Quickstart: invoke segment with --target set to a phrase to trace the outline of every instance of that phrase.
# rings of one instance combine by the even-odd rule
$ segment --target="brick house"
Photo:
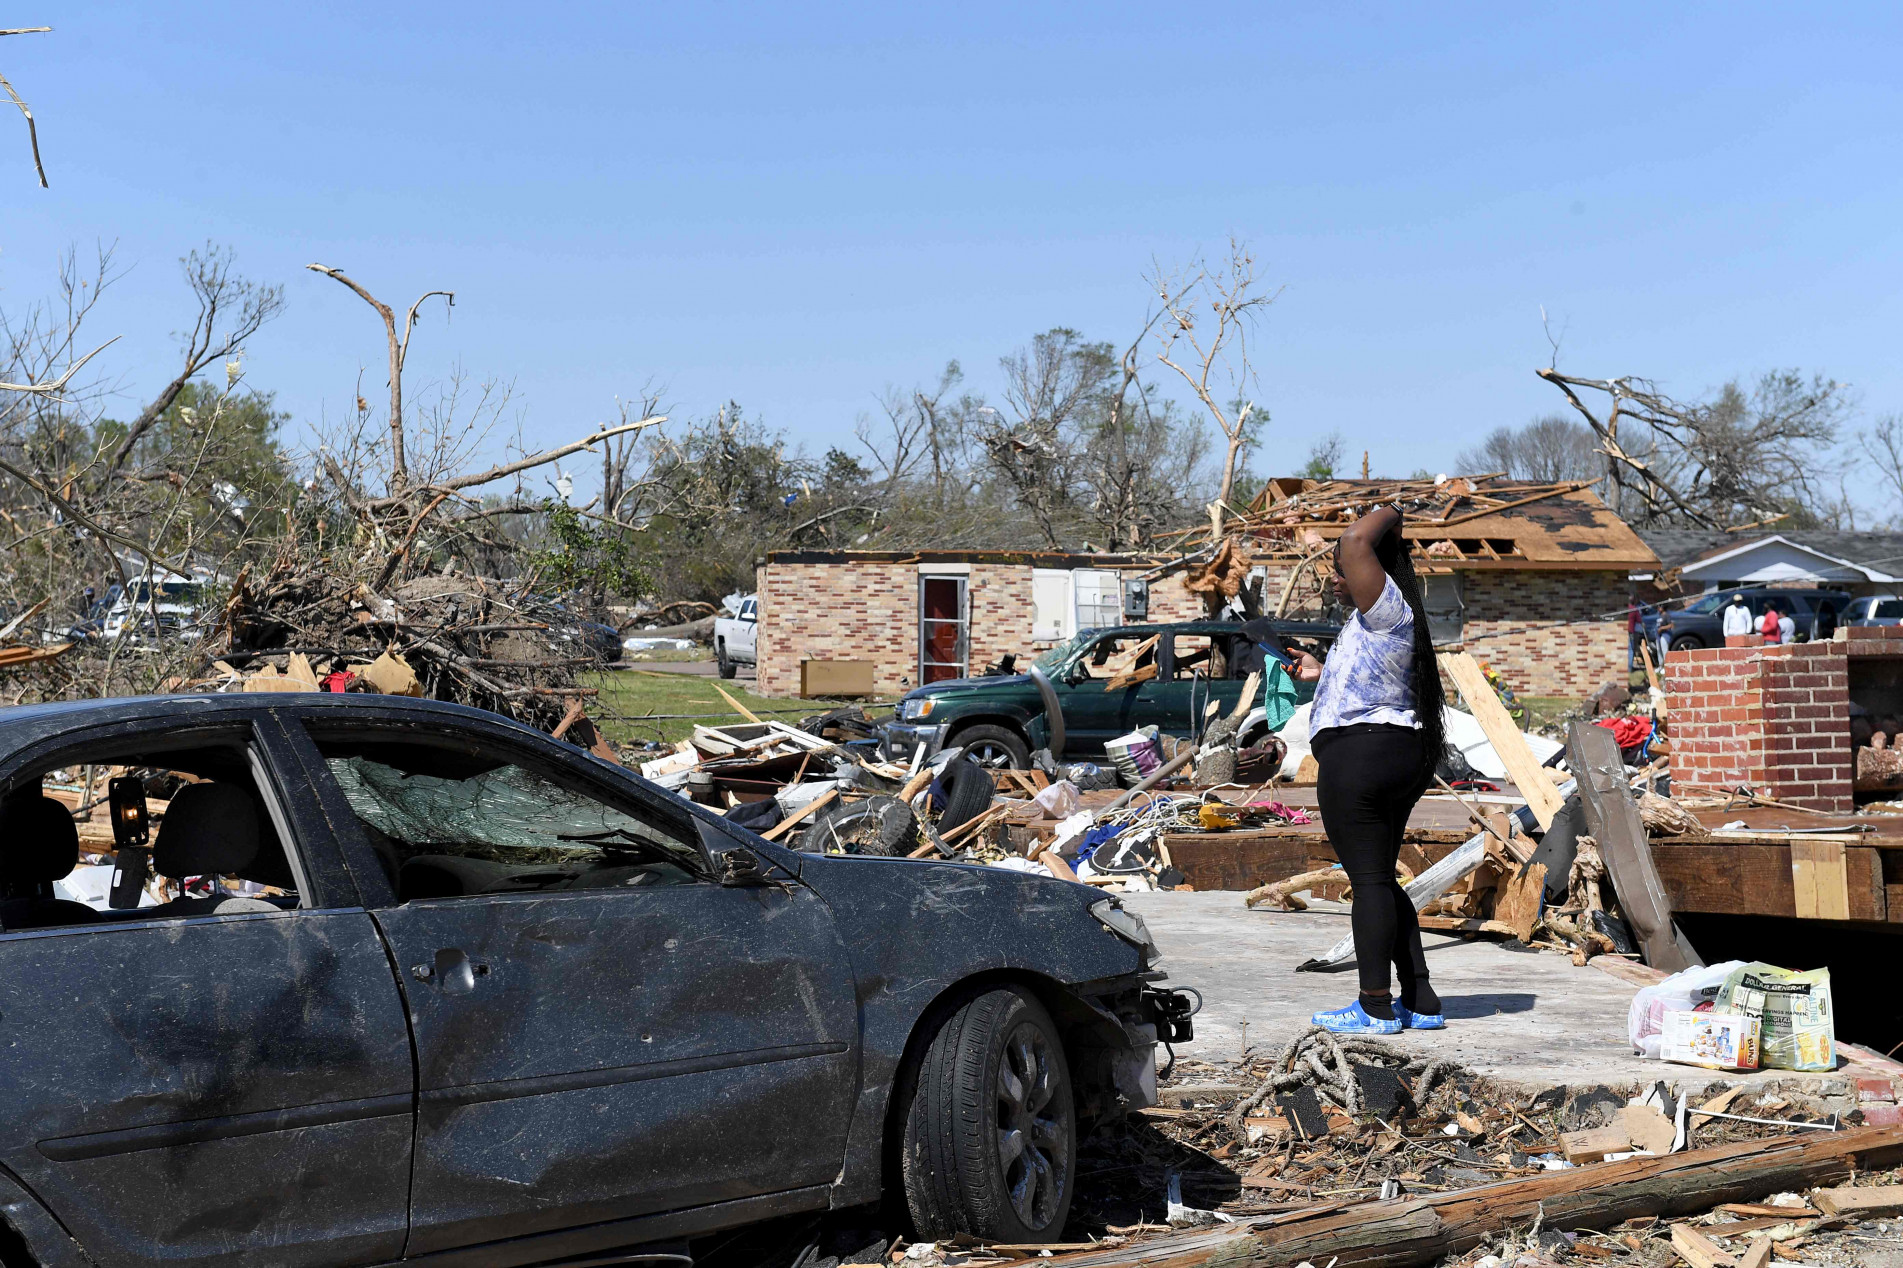
[[[1008,652],[1027,658],[1084,628],[1135,621],[1163,622],[1198,619],[1203,609],[1167,556],[971,550],[893,552],[788,550],[769,553],[757,571],[760,614],[757,671],[760,691],[771,696],[800,694],[803,661],[870,661],[875,693],[891,696],[927,681],[976,673]],[[1466,646],[1523,696],[1582,696],[1623,675],[1628,641],[1623,617],[1631,571],[1657,568],[1657,556],[1587,489],[1570,489],[1441,525],[1411,520],[1406,527],[1424,583],[1436,643]],[[1290,549],[1266,539],[1248,544],[1267,607],[1272,609],[1302,566],[1302,557],[1339,533],[1343,524],[1316,524],[1310,543]],[[1264,501],[1272,511],[1276,489],[1300,489],[1303,480],[1273,481]],[[1293,618],[1328,614],[1296,601],[1286,611]],[[1512,503],[1512,486],[1488,487],[1490,496]]]
[[[1486,479],[1474,487],[1498,507],[1458,514],[1441,523],[1425,517],[1409,517],[1402,530],[1412,544],[1436,646],[1469,650],[1522,696],[1581,697],[1625,675],[1628,640],[1624,616],[1630,593],[1630,573],[1657,569],[1657,555],[1587,487],[1524,486]],[[1303,557],[1332,542],[1346,526],[1339,522],[1280,525],[1275,512],[1280,503],[1313,497],[1318,486],[1332,496],[1349,496],[1363,486],[1376,495],[1392,481],[1273,479],[1252,508],[1259,540],[1251,546],[1271,597],[1281,594]]]
[[[891,696],[924,682],[976,673],[1005,654],[1033,655],[1085,628],[1133,620],[1176,621],[1201,617],[1201,603],[1175,577],[1147,585],[1138,580],[1164,561],[1160,556],[1008,551],[952,550],[903,552],[837,551],[775,551],[757,570],[760,617],[757,653],[758,689],[766,695],[799,695],[803,660],[872,662],[875,693]]]

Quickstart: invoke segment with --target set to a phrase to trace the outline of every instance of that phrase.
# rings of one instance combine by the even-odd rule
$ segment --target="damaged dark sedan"
[[[0,1006],[0,1263],[54,1265],[514,1265],[613,1262],[643,1246],[690,1256],[699,1237],[777,1217],[887,1203],[921,1236],[1048,1243],[1061,1235],[1072,1199],[1077,1141],[1093,1122],[1154,1102],[1155,1044],[1187,1033],[1142,921],[1088,887],[982,866],[794,854],[571,746],[484,712],[397,697],[245,694],[116,700],[0,710]],[[108,786],[110,841],[82,802]]]

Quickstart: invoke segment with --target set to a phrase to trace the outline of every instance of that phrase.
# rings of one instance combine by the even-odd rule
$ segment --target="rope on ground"
[[[1414,1077],[1412,1096],[1415,1105],[1425,1105],[1437,1088],[1453,1075],[1468,1073],[1462,1065],[1450,1059],[1410,1055],[1381,1040],[1354,1036],[1339,1036],[1321,1026],[1311,1026],[1294,1037],[1278,1056],[1260,1087],[1239,1103],[1229,1116],[1228,1124],[1238,1141],[1247,1144],[1246,1119],[1272,1096],[1304,1086],[1313,1087],[1351,1116],[1362,1112],[1362,1100],[1351,1057],[1361,1059],[1364,1064],[1394,1069],[1397,1075]]]

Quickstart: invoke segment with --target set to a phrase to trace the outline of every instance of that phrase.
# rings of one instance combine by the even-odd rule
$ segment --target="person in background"
[[[1834,603],[1824,602],[1819,605],[1814,621],[1812,641],[1830,641],[1834,638],[1838,620],[1838,611]]]
[[[1313,1023],[1340,1034],[1394,1034],[1405,1028],[1444,1029],[1441,1002],[1429,982],[1416,909],[1395,876],[1406,820],[1433,777],[1445,748],[1443,692],[1422,597],[1397,507],[1383,506],[1368,512],[1345,530],[1335,545],[1336,594],[1355,610],[1322,665],[1304,652],[1297,659],[1295,678],[1316,683],[1310,723],[1312,752],[1318,763],[1317,798],[1327,837],[1354,888],[1351,918],[1359,980],[1359,997],[1345,1008],[1314,1014]],[[1400,999],[1390,997],[1390,965],[1399,973]]]
[[[1793,613],[1789,610],[1780,606],[1778,623],[1779,635],[1778,641],[1782,644],[1789,644],[1795,642],[1795,622]]]
[[[1628,604],[1628,670],[1636,668],[1640,665],[1639,647],[1643,627],[1641,606],[1635,598]]]
[[[1758,623],[1758,631],[1765,644],[1776,644],[1780,641],[1779,624],[1779,609],[1776,601],[1770,601],[1766,606],[1763,614]]]
[[[1754,626],[1750,611],[1741,594],[1734,594],[1730,604],[1723,610],[1722,629],[1723,635],[1727,638],[1750,635]]]

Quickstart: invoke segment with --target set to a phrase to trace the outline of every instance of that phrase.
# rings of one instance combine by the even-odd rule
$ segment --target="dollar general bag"
[[[1715,1003],[1715,1010],[1757,1018],[1760,1030],[1759,1067],[1807,1071],[1835,1069],[1834,1027],[1828,969],[1797,972],[1755,961],[1737,966],[1728,974]]]

